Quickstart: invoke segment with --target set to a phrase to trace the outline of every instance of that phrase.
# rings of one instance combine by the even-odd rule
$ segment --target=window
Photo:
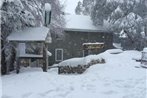
[[[83,50],[83,57],[88,56],[91,52],[91,50]]]
[[[27,54],[34,54],[38,55],[43,54],[43,44],[41,43],[31,42],[33,43],[26,43],[25,46],[26,46],[25,51]]]
[[[56,49],[55,50],[55,60],[58,61],[63,61],[63,49],[59,48],[58,48]]]

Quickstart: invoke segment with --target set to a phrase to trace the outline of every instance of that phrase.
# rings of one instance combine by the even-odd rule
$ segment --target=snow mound
[[[122,43],[113,43],[113,46],[118,49],[122,49],[121,44]]]
[[[124,52],[120,49],[110,49],[108,50],[103,53],[96,55],[91,55],[84,57],[78,58],[74,58],[68,59],[63,61],[58,64],[60,66],[72,66],[72,67],[80,65],[86,65],[92,61],[95,60],[100,60],[101,61],[103,59],[109,59],[109,54],[111,57],[111,54],[118,54]],[[106,56],[107,54],[107,58]]]
[[[60,63],[59,62],[59,66],[75,66],[82,65],[86,64],[83,58],[74,58],[70,59],[63,61]]]
[[[143,52],[147,52],[147,48],[146,46],[143,50]]]
[[[111,54],[118,54],[123,52],[123,50],[119,49],[110,49],[105,52],[107,52]]]

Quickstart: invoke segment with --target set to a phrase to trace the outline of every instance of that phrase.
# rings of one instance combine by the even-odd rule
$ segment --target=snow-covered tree
[[[144,44],[142,44],[144,40],[143,40],[141,32],[145,32],[145,28],[147,23],[144,18],[147,12],[146,0],[95,0],[95,3],[92,10],[91,11],[91,17],[95,25],[97,25],[102,24],[105,19],[109,25],[109,30],[110,28],[113,32],[118,33],[118,37],[119,37],[119,33],[123,30],[127,36],[128,36],[126,40],[128,41],[127,44],[128,44],[129,42],[132,47],[127,48],[130,49],[140,49],[146,45]]]
[[[103,24],[103,20],[108,20],[111,15],[112,11],[113,11],[117,8],[118,4],[117,2],[109,2],[106,0],[97,0],[91,12],[91,17],[95,25]]]
[[[83,0],[83,2],[79,1],[75,9],[75,13],[79,15],[79,14],[86,15],[91,15],[91,11],[95,3],[95,0]]]
[[[77,15],[81,15],[83,12],[83,8],[82,3],[83,2],[79,1],[75,9],[75,12]]]
[[[92,8],[94,5],[94,0],[83,0],[83,14],[86,15],[90,15],[91,13]]]

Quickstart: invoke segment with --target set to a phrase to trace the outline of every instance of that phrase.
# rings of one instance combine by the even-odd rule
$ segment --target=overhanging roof
[[[41,27],[33,27],[25,28],[25,29],[14,32],[11,33],[7,38],[8,41],[15,41],[20,42],[33,41],[37,41],[44,42],[46,39],[49,32],[49,28],[43,26]]]

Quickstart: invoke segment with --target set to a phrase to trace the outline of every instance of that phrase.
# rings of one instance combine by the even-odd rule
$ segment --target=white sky
[[[2,5],[4,0],[0,0],[0,9]]]
[[[64,10],[66,13],[75,14],[75,9],[77,5],[77,3],[80,1],[84,1],[82,0],[58,0],[62,3],[60,4],[64,4],[65,7]]]

